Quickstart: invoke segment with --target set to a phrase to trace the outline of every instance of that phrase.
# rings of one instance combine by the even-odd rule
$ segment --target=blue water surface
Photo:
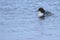
[[[60,40],[60,0],[0,0],[0,40]],[[46,17],[46,19],[45,20],[41,20],[39,19],[37,14],[39,13],[35,11],[39,10],[37,9],[39,8],[42,7],[46,10],[51,12],[55,15],[49,16],[51,17]]]

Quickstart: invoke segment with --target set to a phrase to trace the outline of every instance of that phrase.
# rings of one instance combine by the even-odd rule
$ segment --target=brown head
[[[45,10],[42,8],[40,8],[37,10],[43,13],[45,13]]]

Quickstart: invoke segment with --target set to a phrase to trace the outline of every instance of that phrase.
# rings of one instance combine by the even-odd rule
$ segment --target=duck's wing
[[[52,13],[47,11],[46,13],[45,11],[45,16],[52,16],[54,14]]]

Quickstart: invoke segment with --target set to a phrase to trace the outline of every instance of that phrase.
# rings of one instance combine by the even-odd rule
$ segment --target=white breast
[[[43,13],[39,12],[38,15],[40,17],[44,15]]]

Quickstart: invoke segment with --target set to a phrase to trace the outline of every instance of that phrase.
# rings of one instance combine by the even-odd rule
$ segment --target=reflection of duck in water
[[[51,16],[52,15],[51,12],[46,11],[42,8],[40,8],[38,9],[39,13],[38,16],[43,19],[46,17],[44,16]]]

